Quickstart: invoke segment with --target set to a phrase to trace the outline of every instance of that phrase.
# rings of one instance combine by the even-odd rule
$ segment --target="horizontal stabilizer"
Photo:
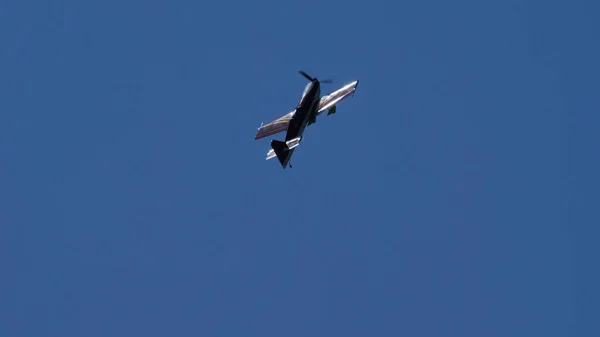
[[[267,160],[274,158],[276,155],[274,150],[272,148],[268,153],[266,159]]]
[[[267,154],[267,160],[276,157],[284,168],[285,168],[292,157],[294,150],[300,143],[303,137],[296,137],[298,138],[291,139],[286,142],[283,142],[279,140],[272,140],[271,145],[272,149]]]
[[[301,137],[297,137],[286,142],[287,148],[291,150],[292,149],[293,149],[299,145],[301,140]],[[268,153],[266,159],[267,160],[274,158],[276,155],[275,151],[274,149],[270,149]]]
[[[292,149],[296,147],[300,144],[301,138],[302,137],[298,137],[287,141],[286,144],[289,149]]]

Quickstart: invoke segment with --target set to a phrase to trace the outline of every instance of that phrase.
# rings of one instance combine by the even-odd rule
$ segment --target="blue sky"
[[[125,1],[6,1],[0,4],[0,187],[0,337],[139,336],[598,336],[598,222],[598,88],[600,49],[597,40],[599,3],[590,1],[407,1],[397,2],[309,1],[155,2]],[[318,78],[333,78],[334,85],[323,85],[325,93],[355,79],[361,80],[355,97],[340,104],[337,113],[310,126],[292,161],[294,168],[283,170],[275,160],[264,161],[270,140],[253,141],[257,126],[292,111],[307,81],[296,72],[301,69]]]

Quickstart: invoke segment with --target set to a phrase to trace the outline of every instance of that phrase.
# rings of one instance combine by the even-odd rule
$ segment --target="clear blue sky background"
[[[598,191],[599,36],[598,1],[266,1],[70,1],[3,1],[0,5],[0,337],[163,336],[524,336],[599,336]],[[361,81],[354,98],[342,102],[335,116],[321,117],[307,132],[293,159],[294,169],[282,170],[277,161],[264,161],[270,140],[253,141],[256,127],[294,109],[306,81],[296,72],[301,69],[336,82],[323,88],[327,92],[357,78]]]

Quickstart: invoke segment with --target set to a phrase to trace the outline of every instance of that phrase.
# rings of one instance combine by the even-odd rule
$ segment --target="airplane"
[[[301,142],[305,128],[310,125],[316,122],[316,117],[326,110],[328,116],[335,113],[337,104],[355,92],[359,81],[356,80],[327,95],[320,97],[320,91],[321,83],[332,83],[328,80],[319,81],[317,78],[313,78],[303,71],[299,71],[300,74],[310,81],[306,86],[296,108],[287,114],[259,127],[255,136],[256,140],[282,132],[286,131],[285,141],[277,140],[271,140],[271,149],[267,155],[266,160],[277,157],[284,170],[289,163],[295,149]]]

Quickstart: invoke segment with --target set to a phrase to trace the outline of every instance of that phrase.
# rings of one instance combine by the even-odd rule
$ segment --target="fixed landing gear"
[[[293,168],[291,163],[289,163],[289,167],[292,168]]]

